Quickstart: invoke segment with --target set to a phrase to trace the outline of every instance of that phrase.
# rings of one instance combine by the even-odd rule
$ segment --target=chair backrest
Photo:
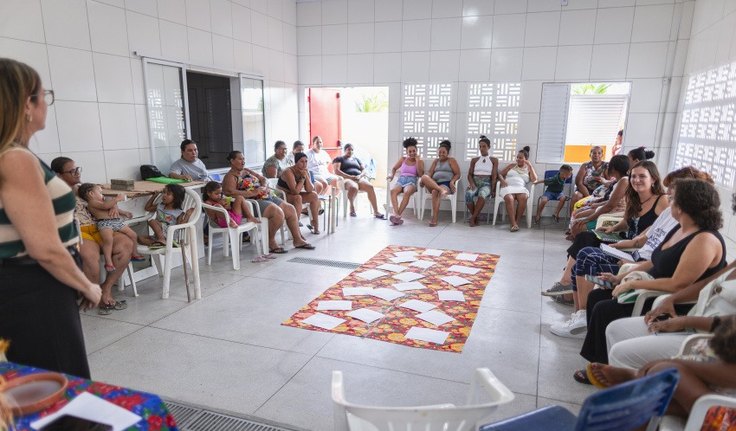
[[[649,423],[647,430],[655,430],[672,398],[676,384],[679,380],[679,374],[676,369],[672,368],[649,376],[612,387],[589,396],[585,401],[580,411],[575,431],[624,431],[637,429],[643,425]]]

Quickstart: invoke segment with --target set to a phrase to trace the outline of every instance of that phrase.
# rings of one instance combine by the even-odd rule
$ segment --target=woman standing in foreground
[[[80,319],[76,299],[80,292],[84,297],[82,308],[95,307],[101,299],[100,286],[90,282],[80,269],[81,261],[76,245],[79,239],[73,216],[75,198],[70,188],[28,149],[29,140],[35,132],[44,129],[48,104],[53,104],[53,91],[44,90],[37,72],[25,64],[9,59],[0,59],[0,317],[0,337],[11,341],[7,356],[10,361],[90,378]]]

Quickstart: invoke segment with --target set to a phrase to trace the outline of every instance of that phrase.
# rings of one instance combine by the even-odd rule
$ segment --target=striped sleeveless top
[[[69,186],[52,171],[42,160],[38,159],[43,172],[44,182],[51,197],[58,234],[64,246],[68,246],[78,243],[79,236],[74,219],[74,211],[76,204],[76,200]],[[28,254],[19,234],[11,223],[7,215],[2,201],[0,199],[0,259],[5,258],[26,256]],[[31,151],[15,145],[6,151]]]

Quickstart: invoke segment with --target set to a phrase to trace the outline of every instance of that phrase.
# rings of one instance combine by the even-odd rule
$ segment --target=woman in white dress
[[[501,197],[504,201],[511,226],[510,231],[515,232],[519,230],[519,226],[518,222],[521,218],[525,211],[529,194],[527,183],[537,181],[537,175],[532,165],[528,160],[530,147],[526,146],[517,153],[516,162],[509,165],[504,168],[499,175],[499,179],[501,187],[499,191]],[[514,201],[518,202],[515,210],[514,206]]]

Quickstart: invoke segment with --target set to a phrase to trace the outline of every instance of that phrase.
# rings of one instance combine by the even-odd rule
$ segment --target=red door
[[[324,149],[327,150],[331,158],[339,156],[341,152],[339,144],[341,137],[340,98],[340,93],[338,89],[330,88],[310,88],[308,97],[310,120],[310,141],[308,145],[311,145],[311,139],[318,135],[322,137]]]

